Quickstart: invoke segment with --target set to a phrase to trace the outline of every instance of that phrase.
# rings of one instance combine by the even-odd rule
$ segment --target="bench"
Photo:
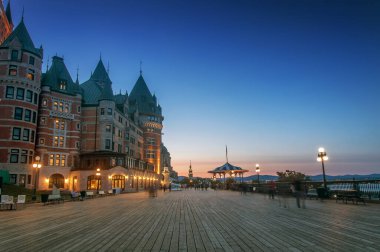
[[[94,198],[94,192],[92,191],[86,191],[86,198]]]
[[[16,210],[16,206],[13,200],[13,196],[3,195],[1,195],[1,199],[0,208],[1,210],[5,208],[7,210]]]
[[[48,195],[48,204],[49,202],[52,203],[61,203],[61,202],[63,203],[64,201],[62,197],[60,196],[62,195],[52,194],[50,195]]]
[[[341,199],[342,203],[348,203],[346,202],[350,201],[354,204],[358,204],[359,202],[365,203],[366,196],[364,195],[360,195],[357,191],[353,190],[348,190],[344,191],[338,191],[335,197],[336,197],[336,202],[340,201]]]
[[[77,192],[73,192],[75,191],[71,192],[71,200],[74,201],[82,199],[81,198],[81,194]]]
[[[318,199],[318,194],[316,189],[309,189],[306,195],[307,198],[311,199],[316,198],[314,199]]]

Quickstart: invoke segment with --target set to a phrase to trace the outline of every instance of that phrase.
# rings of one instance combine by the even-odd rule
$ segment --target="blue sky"
[[[43,44],[46,69],[47,56],[62,55],[74,79],[78,66],[80,83],[86,81],[95,67],[101,54],[105,64],[109,63],[114,92],[130,92],[139,74],[140,59],[142,63],[143,75],[150,89],[157,95],[165,116],[163,140],[171,153],[173,167],[182,175],[186,175],[190,158],[192,162],[195,176],[206,176],[205,172],[225,163],[225,145],[228,145],[229,161],[252,172],[256,163],[260,163],[263,174],[270,174],[287,169],[297,170],[310,175],[322,173],[320,164],[316,162],[317,149],[321,146],[325,147],[330,158],[326,166],[326,174],[369,173],[380,172],[380,1],[250,1],[246,0],[230,1],[205,0],[201,1],[121,1],[74,0],[60,1],[37,0],[33,1],[13,0],[12,5],[14,22],[19,23],[23,6],[25,22],[36,45]]]

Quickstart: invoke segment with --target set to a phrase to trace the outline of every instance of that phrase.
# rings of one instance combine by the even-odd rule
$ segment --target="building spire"
[[[226,160],[228,164],[228,155],[227,144],[226,146]]]
[[[77,69],[76,82],[79,83],[79,66],[78,64],[76,71]]]
[[[49,57],[48,55],[47,60],[46,72],[48,72],[49,66]]]
[[[142,61],[140,59],[140,77],[142,74]]]
[[[6,8],[6,16],[10,25],[13,27],[13,23],[12,19],[11,8],[10,3],[11,1],[9,0]]]
[[[22,18],[21,22],[23,22],[24,18],[24,5],[23,7],[22,14]]]

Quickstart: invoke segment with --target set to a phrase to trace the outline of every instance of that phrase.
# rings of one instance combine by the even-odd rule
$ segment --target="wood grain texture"
[[[306,200],[306,209],[296,207],[295,199],[289,198],[289,208],[281,208],[278,201],[269,199],[264,195],[253,194],[241,195],[237,192],[223,191],[189,191],[159,193],[157,198],[151,198],[145,192],[124,194],[113,197],[103,197],[85,201],[43,206],[39,204],[27,205],[25,209],[14,211],[0,211],[0,251],[172,251],[380,251],[380,204],[357,205],[337,203],[333,201]]]

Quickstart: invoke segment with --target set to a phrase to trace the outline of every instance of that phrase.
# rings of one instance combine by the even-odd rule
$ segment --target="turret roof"
[[[42,86],[50,86],[52,90],[70,94],[73,95],[80,93],[81,91],[78,84],[74,83],[68,71],[64,62],[63,58],[56,56],[55,55],[52,59],[52,64],[50,68],[46,73],[43,78],[42,82]],[[60,89],[60,82],[63,81],[66,83],[66,89],[64,90]]]
[[[23,19],[22,19],[18,26],[15,29],[2,44],[1,47],[9,47],[9,46],[13,40],[17,38],[20,42],[22,46],[22,49],[33,53],[41,57],[42,53],[40,49],[36,48],[35,47],[33,42],[30,36],[24,23]]]
[[[102,59],[100,59],[94,71],[94,72],[90,78],[92,80],[93,80],[106,83],[112,83],[106,70],[102,61]]]
[[[10,0],[9,0],[6,8],[6,16],[8,20],[8,23],[11,25],[13,25],[12,17],[11,12],[10,4]]]
[[[131,105],[137,106],[139,111],[139,112],[147,114],[157,114],[161,115],[161,110],[157,108],[156,102],[151,93],[144,79],[141,74],[140,75],[133,88],[130,94],[129,98]]]
[[[112,89],[112,83],[101,59],[100,59],[96,67],[94,72],[91,76],[90,79],[82,84],[81,87],[84,93],[84,104],[98,104],[100,100],[109,100],[114,101],[114,97]]]

